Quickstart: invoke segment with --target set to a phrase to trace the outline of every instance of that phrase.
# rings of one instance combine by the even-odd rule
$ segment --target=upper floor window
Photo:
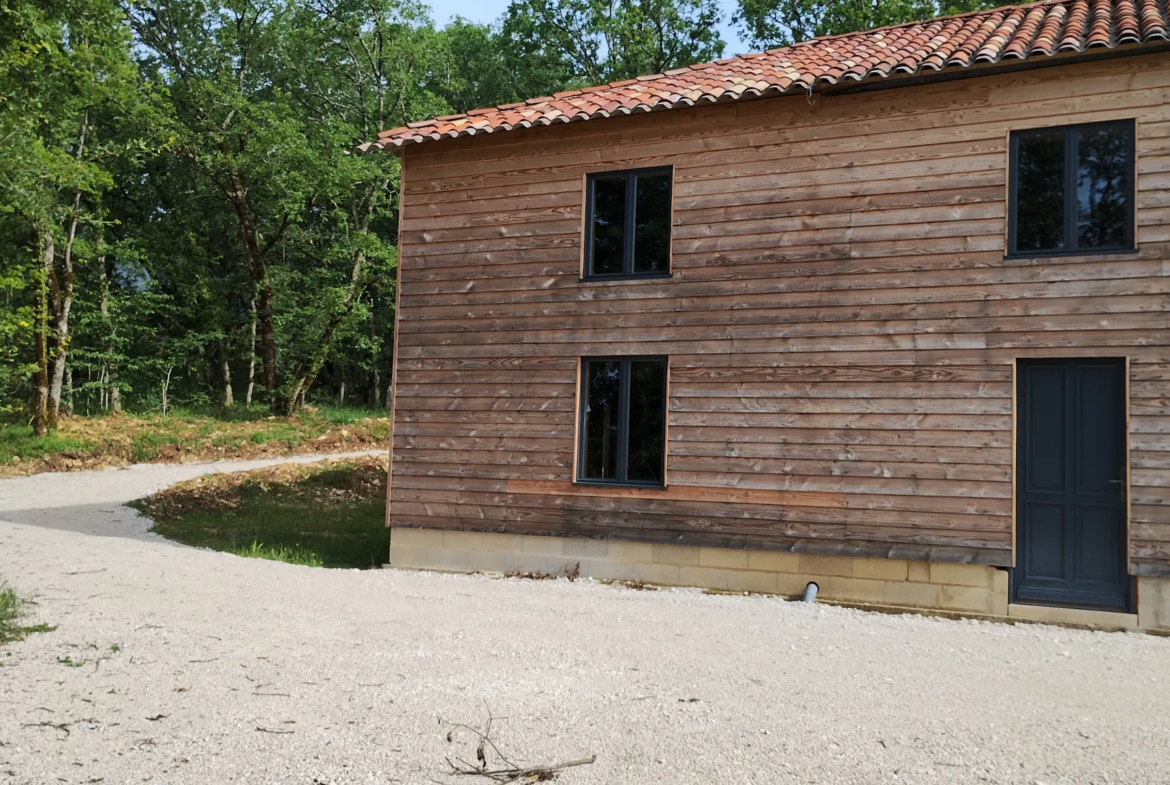
[[[586,200],[585,278],[640,277],[670,274],[670,256],[672,171],[669,167],[594,174],[588,175]]]
[[[1130,250],[1134,248],[1134,121],[1119,121],[1015,132],[1011,136],[1009,196],[1009,254],[1019,256],[1074,254]]]
[[[666,357],[588,358],[582,360],[581,403],[578,467],[578,481],[655,486],[664,485],[668,361]]]

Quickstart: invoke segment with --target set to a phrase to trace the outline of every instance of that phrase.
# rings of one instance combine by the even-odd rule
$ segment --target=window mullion
[[[1128,248],[1136,248],[1137,244],[1136,214],[1137,206],[1137,183],[1136,128],[1133,124],[1127,127],[1127,172],[1125,182],[1125,191],[1128,195],[1128,209],[1126,213],[1126,231],[1124,237]]]
[[[1011,134],[1009,141],[1008,204],[1008,254],[1014,254],[1018,252],[1018,244],[1017,237],[1019,232],[1018,225],[1018,198],[1019,134]]]
[[[623,258],[623,272],[628,275],[634,272],[635,231],[636,213],[636,175],[632,171],[626,175],[626,189],[625,224]]]
[[[619,482],[628,482],[628,450],[629,428],[630,376],[630,360],[622,360],[619,375],[619,420],[617,471]]]
[[[576,479],[580,480],[586,478],[587,470],[585,463],[586,453],[586,440],[587,434],[586,429],[588,398],[589,361],[585,359],[580,362],[580,376],[579,380],[580,390],[578,405],[577,440],[577,466]]]
[[[586,181],[585,208],[584,265],[584,277],[593,276],[593,225],[595,209],[594,204],[594,178],[587,176]]]
[[[1079,130],[1074,127],[1066,130],[1065,151],[1065,245],[1067,253],[1077,253],[1077,237],[1076,228],[1077,224],[1076,209],[1078,203],[1076,189],[1076,178],[1077,160],[1079,148]]]

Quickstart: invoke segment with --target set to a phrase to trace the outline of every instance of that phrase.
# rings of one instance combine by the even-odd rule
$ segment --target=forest
[[[39,436],[51,433],[62,418],[129,412],[245,408],[281,416],[317,402],[387,408],[392,350],[398,163],[394,154],[351,155],[353,146],[407,122],[670,69],[731,55],[717,30],[730,21],[753,49],[992,5],[971,0],[740,0],[733,8],[712,0],[517,0],[491,25],[458,19],[437,26],[428,7],[409,0],[0,0],[0,420]]]

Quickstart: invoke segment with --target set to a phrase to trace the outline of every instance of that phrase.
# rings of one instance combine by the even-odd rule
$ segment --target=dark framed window
[[[1010,147],[1008,254],[1014,256],[1066,255],[1134,250],[1135,154],[1135,128],[1132,120],[1012,132]]]
[[[588,175],[586,187],[585,259],[584,274],[586,278],[670,276],[672,169],[668,167],[595,174]]]
[[[663,487],[665,478],[665,451],[668,361],[666,357],[610,357],[582,359],[582,368],[579,434],[578,481],[590,483],[623,484]]]

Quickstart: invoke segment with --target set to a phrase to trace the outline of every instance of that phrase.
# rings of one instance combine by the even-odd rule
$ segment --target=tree
[[[290,97],[273,86],[271,78],[277,51],[280,4],[274,0],[229,0],[205,3],[200,0],[126,0],[124,7],[141,49],[140,67],[166,90],[170,105],[169,133],[175,151],[230,209],[235,219],[235,230],[257,302],[264,385],[270,401],[275,401],[277,385],[277,353],[274,323],[274,291],[268,268],[270,258],[283,236],[304,209],[309,183],[302,163],[310,156]]]
[[[532,68],[514,68],[516,57],[509,58],[505,39],[492,26],[475,23],[457,17],[435,35],[437,55],[431,76],[433,92],[443,98],[453,112],[466,112],[473,109],[509,103],[547,93],[550,86],[560,84],[534,74]]]
[[[513,0],[505,15],[501,36],[508,64],[519,76],[519,84],[527,97],[585,85],[600,84],[673,69],[720,58],[725,47],[716,28],[722,16],[717,0]]]
[[[359,321],[366,293],[377,280],[391,278],[397,254],[382,238],[395,236],[397,208],[393,201],[399,170],[397,157],[385,154],[349,155],[355,143],[374,138],[380,130],[450,110],[447,104],[425,86],[441,57],[434,32],[422,8],[402,0],[314,0],[289,14],[281,84],[289,93],[298,95],[302,113],[312,120],[309,141],[318,162],[313,215],[301,223],[294,240],[303,250],[286,271],[295,290],[315,293],[314,297],[301,299],[295,317],[302,327],[289,349],[293,357],[279,407],[285,412],[295,409],[322,370],[339,336]]]
[[[54,428],[60,411],[72,329],[71,317],[77,266],[88,261],[93,242],[102,232],[101,195],[112,184],[107,165],[120,151],[110,141],[121,118],[134,113],[136,79],[129,57],[129,36],[118,9],[111,0],[50,0],[46,2],[15,1],[4,6],[0,18],[3,35],[0,53],[0,177],[0,199],[11,245],[15,246],[32,277],[35,380],[34,431],[42,435]]]
[[[936,16],[954,14],[994,7],[1000,3],[990,0],[740,0],[733,20],[752,47],[759,50],[788,45],[820,36],[842,34],[885,26],[928,19]]]
[[[507,18],[493,27],[457,20],[437,30],[416,0],[3,0],[0,4],[0,275],[0,415],[14,420],[30,402],[37,433],[48,433],[58,411],[97,412],[250,401],[256,365],[272,412],[292,412],[312,395],[382,403],[391,359],[400,161],[390,153],[351,155],[356,144],[410,121],[680,66],[719,56],[716,0],[515,0]]]

